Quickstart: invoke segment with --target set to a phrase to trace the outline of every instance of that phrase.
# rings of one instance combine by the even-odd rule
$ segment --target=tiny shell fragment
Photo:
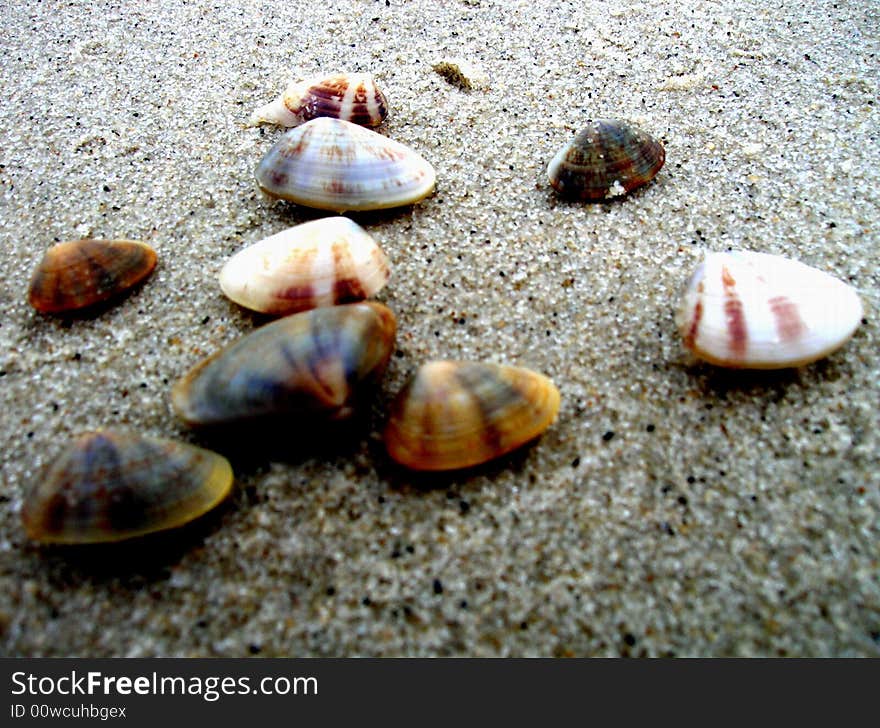
[[[449,83],[463,90],[469,91],[475,89],[486,89],[489,85],[489,80],[486,74],[470,62],[458,58],[439,61],[433,65],[432,69]]]
[[[82,435],[66,447],[25,494],[21,515],[28,538],[45,543],[76,544],[117,541],[180,526],[206,513],[225,498],[232,487],[233,475],[229,461],[216,453],[184,443],[166,439],[149,437],[126,431],[102,430]]]
[[[252,310],[270,314],[287,314],[318,307],[358,301],[373,295],[383,288],[389,277],[388,261],[383,251],[362,227],[346,217],[328,217],[294,226],[269,237],[239,252],[226,263],[220,273],[220,285],[224,293],[235,302]]]
[[[840,347],[852,336],[864,315],[861,301],[853,288],[828,274],[791,259],[758,252],[732,251],[728,252],[707,252],[687,286],[677,318],[684,346],[697,356],[715,365],[734,368],[773,369],[802,366],[826,356]]]
[[[452,361],[434,361],[423,365],[395,399],[383,438],[389,455],[399,463],[411,469],[429,471],[455,470],[484,463],[512,451],[539,436],[555,421],[560,405],[560,392],[549,378],[525,368],[483,363]]]
[[[146,278],[155,268],[157,257],[155,251],[145,243],[126,240],[85,239],[56,244],[48,249],[35,271],[30,283],[28,297],[30,305],[40,312],[56,314],[85,308],[109,299],[133,287]]]

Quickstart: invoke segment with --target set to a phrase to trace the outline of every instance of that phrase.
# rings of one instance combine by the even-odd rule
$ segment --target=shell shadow
[[[63,589],[80,585],[84,582],[98,584],[115,583],[126,589],[139,589],[148,584],[164,581],[170,577],[172,567],[178,563],[189,553],[201,547],[210,536],[220,529],[225,516],[235,508],[236,497],[230,497],[209,512],[180,527],[117,542],[74,545],[34,544],[25,547],[25,553],[30,552],[39,558],[53,588]]]
[[[663,182],[658,173],[658,177],[626,194],[603,200],[583,200],[564,196],[548,185],[545,196],[545,205],[551,209],[559,207],[566,208],[578,208],[592,211],[608,213],[616,206],[625,204],[628,200],[637,199],[649,193],[656,186]]]
[[[371,442],[370,454],[377,476],[393,490],[402,491],[425,492],[448,489],[453,487],[460,489],[479,479],[494,480],[505,475],[524,476],[532,448],[542,439],[538,437],[513,451],[488,462],[469,467],[446,471],[418,471],[409,469],[399,464],[388,456],[381,441]]]
[[[729,393],[734,393],[759,397],[771,396],[779,399],[790,389],[811,386],[810,380],[820,381],[836,381],[850,374],[845,360],[836,353],[830,356],[804,366],[769,370],[724,368],[698,361],[686,364],[684,368],[687,374],[696,381],[702,393],[724,398]]]
[[[369,434],[369,425],[366,416],[355,417],[349,420],[334,422],[296,420],[289,416],[273,418],[266,418],[247,423],[194,430],[192,439],[201,446],[222,454],[229,459],[237,476],[252,474],[272,462],[296,465],[313,458],[328,460],[353,456],[360,450],[363,441]]]
[[[342,216],[347,217],[362,227],[369,228],[412,217],[416,210],[421,209],[427,210],[430,206],[431,200],[436,192],[429,197],[414,203],[385,209],[361,211],[351,211],[338,212],[308,207],[289,202],[283,204],[273,204],[272,209],[285,225],[290,227],[307,222],[328,217]]]
[[[83,308],[69,311],[54,313],[44,313],[34,310],[30,325],[34,326],[44,323],[66,329],[70,328],[79,321],[93,321],[105,315],[111,310],[121,306],[138,294],[143,287],[148,283],[150,279],[145,279],[123,291],[116,293],[108,299],[95,303]]]
[[[802,385],[802,371],[798,369],[757,370],[739,369],[728,369],[704,363],[696,363],[686,367],[686,371],[692,379],[696,380],[698,387],[702,394],[723,399],[730,393],[761,397],[771,396],[777,398],[783,397],[789,388]]]

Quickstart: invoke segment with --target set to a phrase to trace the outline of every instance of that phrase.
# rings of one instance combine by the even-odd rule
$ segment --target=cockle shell
[[[484,463],[511,451],[537,437],[555,421],[560,403],[559,391],[550,379],[530,369],[492,364],[455,361],[434,361],[423,365],[394,401],[384,436],[387,451],[394,460],[412,469],[429,471],[452,470]]]
[[[117,541],[183,525],[209,511],[227,496],[233,484],[233,473],[229,461],[216,453],[181,442],[145,436],[128,431],[102,430],[80,436],[55,459],[25,495],[21,515],[26,532],[31,539],[48,543],[72,544]]]
[[[853,288],[828,274],[791,259],[758,252],[733,251],[729,252],[708,252],[689,282],[678,314],[677,321],[685,347],[704,360],[720,366],[740,368],[771,369],[801,366],[822,358],[840,347],[852,336],[863,315],[862,303]]]
[[[281,415],[298,415],[325,420],[339,420],[353,416],[357,403],[381,377],[392,353],[396,330],[396,320],[392,312],[381,304],[370,302],[314,309],[282,318],[256,330],[199,364],[173,386],[172,403],[176,414],[190,425],[221,425]]]
[[[362,227],[346,217],[329,217],[294,226],[269,237],[237,253],[224,265],[219,278],[222,291],[236,303],[256,311],[272,314],[287,314],[312,308],[362,300],[379,292],[389,278],[388,260],[383,251]]]
[[[377,126],[386,118],[388,111],[386,96],[369,73],[342,73],[329,76],[314,77],[302,82],[292,82],[281,96],[270,103],[257,109],[250,118],[250,124],[270,123],[289,127],[293,127],[319,117],[328,117],[342,119],[359,125],[372,127]]]
[[[42,313],[60,313],[81,309],[106,300],[134,286],[148,276],[154,269],[157,259],[155,251],[145,243],[126,240],[85,239],[56,244],[48,249],[36,269],[30,282],[28,298],[30,305]]]
[[[626,122],[617,120],[598,120],[589,122],[573,139],[559,150],[548,165],[547,173],[552,186],[564,197],[585,201],[600,201],[624,195],[650,181],[664,165],[665,151],[661,142],[645,132]]]
[[[367,129],[339,119],[317,118],[285,133],[269,151],[257,167],[256,176],[259,185],[267,194],[311,207],[336,211],[384,209],[414,203],[433,192],[436,176],[433,167],[418,154],[406,146]]]

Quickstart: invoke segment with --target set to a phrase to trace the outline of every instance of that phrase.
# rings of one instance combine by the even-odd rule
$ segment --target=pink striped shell
[[[779,256],[755,252],[734,251],[730,252],[708,252],[690,280],[677,319],[684,346],[698,357],[716,365],[735,368],[771,369],[801,366],[817,360],[835,351],[851,337],[864,315],[861,301],[852,287],[828,274],[799,262]]]

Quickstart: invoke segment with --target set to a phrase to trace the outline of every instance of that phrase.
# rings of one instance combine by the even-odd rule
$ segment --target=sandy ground
[[[3,3],[2,28],[0,319],[0,651],[11,656],[544,655],[880,655],[880,365],[877,328],[880,154],[877,105],[880,10],[874,2],[545,2],[286,2]],[[354,216],[386,248],[393,278],[379,296],[399,317],[398,349],[364,424],[338,443],[323,448],[282,432],[271,449],[225,445],[238,473],[234,495],[223,507],[183,530],[115,547],[43,548],[27,543],[18,519],[23,489],[74,434],[111,424],[201,443],[170,411],[169,386],[200,358],[263,322],[223,298],[216,277],[229,255],[269,234],[322,214],[261,196],[252,170],[281,131],[243,127],[250,112],[279,93],[288,78],[340,70],[371,70],[385,87],[392,110],[382,132],[417,149],[438,169],[437,193],[414,207]],[[865,321],[845,348],[811,367],[765,374],[722,371],[695,361],[683,352],[673,318],[680,291],[704,250],[732,247],[784,254],[828,271],[857,287],[866,305]],[[378,439],[389,400],[419,363],[434,358],[467,358],[528,365],[553,377],[563,394],[559,420],[535,445],[491,466],[445,477],[421,478],[391,466]],[[144,287],[112,308],[68,322],[36,314],[25,302],[26,281],[46,246],[83,236],[140,238],[158,249],[160,266]],[[589,118],[627,117],[665,141],[668,162],[653,184],[623,201],[594,205],[561,202],[544,180],[547,161]],[[433,71],[433,63],[460,55],[486,72],[490,87],[464,92]]]

